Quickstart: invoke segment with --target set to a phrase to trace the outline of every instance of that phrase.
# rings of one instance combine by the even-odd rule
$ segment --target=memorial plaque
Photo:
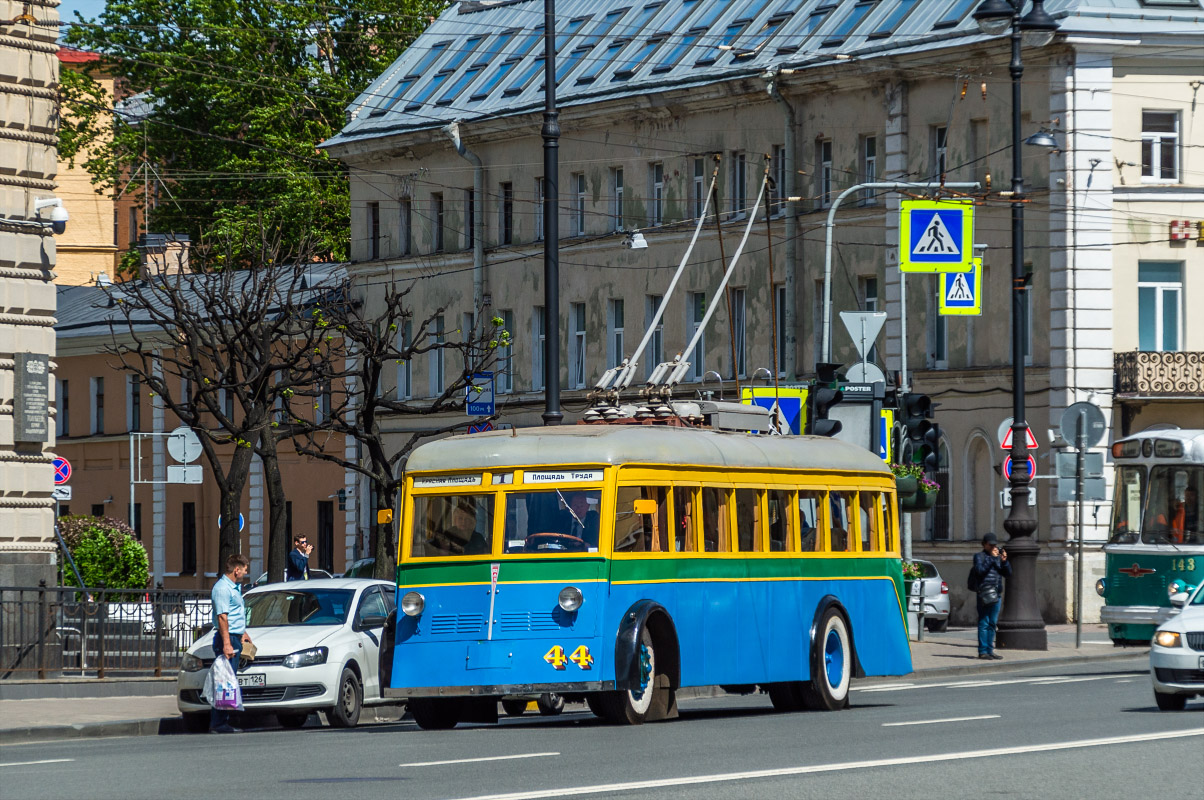
[[[15,353],[14,392],[14,441],[26,443],[46,443],[49,437],[49,356],[41,354]]]

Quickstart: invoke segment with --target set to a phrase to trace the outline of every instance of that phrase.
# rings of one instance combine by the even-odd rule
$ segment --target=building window
[[[782,215],[785,210],[785,201],[789,194],[786,177],[785,150],[783,145],[773,145],[771,155],[771,167],[774,183],[771,191],[770,204],[771,214],[776,217]]]
[[[948,541],[952,539],[950,522],[951,512],[950,506],[952,475],[950,468],[950,452],[947,440],[943,435],[937,445],[938,467],[934,478],[940,486],[936,502],[931,514],[927,514],[928,536],[929,540],[942,541]]]
[[[318,564],[319,568],[332,573],[334,569],[334,503],[330,500],[317,501],[316,529]]]
[[[859,279],[859,286],[863,311],[872,312],[878,311],[880,303],[879,296],[878,279],[873,276],[866,276]],[[867,355],[867,360],[872,363],[877,363],[878,350],[875,344],[870,349]]]
[[[444,390],[445,372],[445,350],[442,346],[445,342],[444,319],[443,315],[436,315],[432,321],[431,326],[431,333],[434,339],[434,349],[430,350],[428,379],[429,385],[429,392],[431,396],[440,396]]]
[[[861,152],[862,158],[862,182],[869,183],[877,181],[877,136],[864,136],[862,140]],[[865,206],[874,205],[876,201],[877,190],[867,188],[862,191],[861,204]]]
[[[412,250],[412,204],[410,198],[404,198],[400,201],[399,216],[399,255],[406,256],[411,254]]]
[[[692,340],[695,334],[699,331],[705,314],[706,302],[706,294],[702,292],[690,292],[688,296],[688,323],[689,339]],[[694,349],[690,354],[691,363],[690,374],[692,380],[701,381],[705,372],[704,358],[705,348],[705,333],[699,337],[698,342]]]
[[[747,187],[747,161],[744,153],[736,151],[732,153],[730,199],[730,218],[736,219],[743,218],[747,211],[748,200]]]
[[[624,198],[624,173],[622,168],[615,168],[611,170],[612,188],[612,220],[613,230],[620,231],[625,230],[624,212],[623,208]]]
[[[127,380],[127,430],[132,432],[141,431],[141,378],[137,375],[128,375]]]
[[[501,244],[508,245],[513,243],[514,219],[514,207],[513,184],[509,182],[500,183],[500,198],[499,239]]]
[[[937,179],[943,179],[947,171],[947,144],[948,128],[944,126],[938,126],[933,128],[933,177]]]
[[[195,503],[185,501],[182,505],[181,530],[181,574],[195,574],[197,566],[196,510]]]
[[[704,159],[696,157],[693,161],[693,179],[694,219],[696,220],[702,216],[705,203],[706,184],[705,183],[705,166]]]
[[[367,205],[367,235],[369,247],[369,260],[375,260],[380,257],[380,211],[378,202],[369,202]]]
[[[432,213],[432,236],[433,252],[440,253],[444,251],[444,199],[442,193],[431,193]]]
[[[826,360],[825,355],[821,352],[822,344],[823,320],[823,281],[816,279],[814,283],[812,311],[813,319],[813,338],[814,358],[815,362]]]
[[[502,321],[502,327],[509,336],[510,344],[499,344],[498,351],[495,385],[497,393],[509,393],[513,391],[513,352],[514,314],[512,310],[500,310],[499,315]]]
[[[399,325],[396,340],[396,348],[404,357],[397,362],[397,400],[409,399],[412,395],[412,359],[408,357],[410,348],[412,344],[412,320],[406,320]]]
[[[138,210],[136,206],[130,206],[127,210],[127,237],[129,246],[133,247],[137,244],[139,233]]]
[[[545,180],[541,177],[535,179],[535,241],[542,241],[545,235],[544,230],[544,214],[545,192]]]
[[[1176,182],[1178,178],[1179,116],[1177,112],[1155,111],[1142,111],[1141,163],[1143,180],[1151,182]]]
[[[645,355],[645,379],[651,377],[652,372],[664,359],[663,336],[663,315],[653,329],[647,347],[647,351]],[[648,295],[645,302],[646,322],[646,327],[652,327],[653,320],[663,301],[663,295]]]
[[[777,284],[774,288],[775,316],[777,352],[777,375],[786,376],[786,330],[784,316],[786,305],[786,288],[784,284]]]
[[[320,425],[328,421],[330,418],[332,407],[332,393],[331,384],[327,381],[322,381],[317,386],[317,396],[315,404],[315,423]]]
[[[662,163],[653,163],[651,167],[652,192],[651,215],[651,225],[656,226],[663,224],[664,218],[664,168]]]
[[[734,355],[734,376],[743,378],[747,373],[746,318],[746,290],[742,288],[735,288],[730,290],[730,294]]]
[[[545,310],[543,306],[535,306],[533,310],[531,330],[532,330],[532,390],[543,390],[545,383],[546,331]]]
[[[819,184],[817,194],[820,208],[827,208],[831,205],[833,185],[833,157],[832,141],[824,140],[817,143],[817,154],[816,161],[819,166],[818,178]]]
[[[570,356],[570,388],[584,388],[586,379],[586,309],[584,303],[572,303],[570,310],[570,319],[572,335],[572,340]]]
[[[94,435],[104,434],[104,377],[92,377],[91,383],[90,433]]]
[[[607,316],[607,341],[608,345],[607,360],[607,366],[619,366],[625,354],[624,347],[624,299],[610,299],[608,303]]]
[[[218,401],[222,414],[229,420],[233,420],[234,406],[235,399],[234,392],[228,389],[222,388],[218,392]]]
[[[103,503],[99,504],[91,504],[91,516],[99,518],[103,518],[105,515],[105,508]]]
[[[57,382],[56,405],[56,437],[66,437],[70,435],[69,392],[69,380],[60,378]]]
[[[932,369],[948,369],[948,340],[947,317],[938,313],[937,306],[940,300],[939,293],[944,281],[938,281],[936,293],[932,295],[931,304],[929,308],[928,340],[928,349],[929,353],[928,366]]]
[[[586,188],[585,173],[573,173],[572,178],[572,186],[574,191],[573,204],[573,233],[577,236],[583,236],[585,232]]]
[[[1182,338],[1182,313],[1183,283],[1182,262],[1144,261],[1139,263],[1138,287],[1139,349],[1143,351],[1160,351],[1169,352],[1181,350]]]
[[[472,189],[466,189],[464,193],[465,197],[465,220],[466,218],[465,233],[466,249],[473,249],[475,242],[475,191]]]
[[[132,527],[134,531],[136,539],[142,541],[142,503],[135,503],[133,508],[132,519]],[[129,512],[129,503],[127,503],[127,522],[132,518]]]

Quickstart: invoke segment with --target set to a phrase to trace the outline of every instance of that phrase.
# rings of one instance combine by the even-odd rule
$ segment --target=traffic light
[[[931,399],[927,395],[910,393],[901,395],[900,402],[900,412],[901,422],[908,432],[908,437],[918,443],[922,438],[925,427],[925,420],[932,418],[933,414]]]
[[[831,437],[840,432],[843,424],[838,420],[828,420],[829,410],[843,399],[843,392],[835,387],[838,364],[817,364],[817,378],[807,395],[807,418],[805,430],[806,434]]]
[[[926,427],[923,433],[920,448],[921,461],[923,470],[926,475],[935,475],[939,470],[939,450],[940,432],[939,425],[934,423],[924,423]]]

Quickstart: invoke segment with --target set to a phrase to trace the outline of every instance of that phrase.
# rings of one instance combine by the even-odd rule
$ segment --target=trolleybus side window
[[[805,552],[816,552],[823,549],[822,528],[820,514],[824,500],[824,493],[820,491],[801,490],[798,494],[798,505],[800,517],[800,551]]]
[[[703,517],[702,515],[704,552],[721,552],[729,550],[730,530],[730,522],[728,506],[728,489],[713,487],[703,487],[702,493]]]
[[[759,498],[760,491],[752,489],[736,489],[735,494],[736,525],[738,548],[739,552],[759,552],[763,550],[761,543],[763,539]]]
[[[616,505],[614,552],[670,552],[668,517],[668,488],[662,486],[642,487],[620,486],[618,490]]]
[[[876,492],[863,491],[859,493],[861,552],[877,552],[879,548],[879,539],[880,525],[878,511],[880,503],[880,494]]]
[[[880,506],[880,517],[882,522],[883,540],[883,549],[887,552],[894,552],[896,548],[894,538],[895,527],[894,522],[894,507],[893,496],[887,493],[878,494]]]
[[[795,508],[791,492],[784,490],[772,489],[767,492],[767,516],[769,535],[769,552],[788,552],[794,549],[794,531],[796,524],[793,512]]]
[[[1144,466],[1125,466],[1118,469],[1114,496],[1111,544],[1131,544],[1139,541],[1143,499],[1143,491],[1146,470]]]
[[[506,512],[504,542],[504,553],[537,553],[594,552],[598,551],[600,490],[565,490],[514,492],[506,493]]]
[[[830,492],[829,497],[829,505],[831,522],[830,529],[830,551],[835,552],[847,552],[853,550],[850,535],[853,531],[853,520],[850,515],[850,511],[855,503],[855,492]]]
[[[433,557],[485,555],[492,554],[494,494],[469,494],[453,496],[415,496],[414,503],[412,538],[412,555],[417,558]]]
[[[693,487],[675,487],[673,491],[673,505],[675,540],[675,551],[680,552],[697,552],[697,538],[695,521],[696,491]]]

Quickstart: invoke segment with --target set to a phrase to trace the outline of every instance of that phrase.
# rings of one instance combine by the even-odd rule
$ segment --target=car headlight
[[[1180,646],[1180,633],[1172,631],[1158,631],[1154,637],[1154,642],[1158,645],[1165,648],[1175,648]]]
[[[201,670],[204,666],[202,660],[196,656],[190,653],[185,653],[181,662],[181,669],[186,672],[196,672]]]
[[[558,602],[559,606],[565,611],[570,613],[574,612],[580,608],[583,602],[583,596],[580,590],[573,586],[568,586],[559,591]]]
[[[401,608],[404,614],[408,616],[415,617],[419,615],[423,612],[425,605],[425,599],[423,595],[416,591],[409,591],[402,597],[401,604]]]
[[[323,664],[326,662],[328,654],[328,648],[324,647],[318,647],[292,653],[284,658],[283,662],[283,666],[290,668],[297,668]]]
[[[1097,593],[1101,597],[1105,595],[1106,589],[1107,584],[1105,579],[1101,578],[1095,582],[1095,589]]]

